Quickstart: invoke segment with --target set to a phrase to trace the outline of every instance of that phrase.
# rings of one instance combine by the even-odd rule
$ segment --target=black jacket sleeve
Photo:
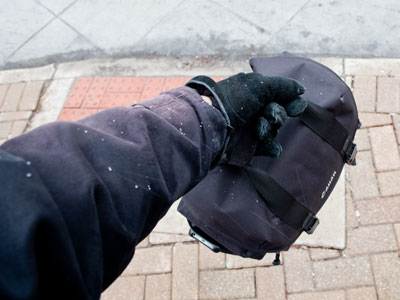
[[[204,102],[193,89],[183,87],[165,93],[154,99],[131,107],[120,107],[109,109],[77,122],[56,122],[45,125],[5,143],[0,148],[0,299],[98,299],[101,292],[119,276],[132,258],[136,244],[148,235],[173,202],[188,191],[207,175],[212,160],[221,148],[226,134],[226,124],[220,112]]]

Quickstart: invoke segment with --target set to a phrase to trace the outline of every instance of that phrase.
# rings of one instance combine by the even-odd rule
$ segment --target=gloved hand
[[[299,96],[305,92],[305,88],[295,80],[279,77],[266,77],[258,73],[240,73],[216,83],[208,77],[204,76],[198,76],[189,81],[187,85],[195,89],[202,95],[210,97],[215,107],[219,109],[224,116],[232,132],[226,140],[226,144],[222,152],[221,156],[229,155],[237,143],[242,129],[250,122],[255,124],[254,130],[259,141],[257,147],[255,155],[266,155],[275,157],[279,156],[282,150],[281,145],[274,140],[277,134],[278,130],[284,123],[288,116],[292,117],[300,115],[307,106],[307,102]]]

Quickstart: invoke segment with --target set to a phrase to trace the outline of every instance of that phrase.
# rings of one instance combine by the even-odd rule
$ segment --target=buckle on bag
[[[349,148],[345,151],[345,162],[350,165],[356,165],[356,161],[357,147],[355,143],[351,143]]]
[[[318,218],[312,213],[309,213],[303,224],[302,228],[306,233],[311,234],[315,231],[316,228],[319,224],[320,223]]]

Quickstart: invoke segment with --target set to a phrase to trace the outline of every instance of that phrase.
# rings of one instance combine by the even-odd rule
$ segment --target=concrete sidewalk
[[[103,295],[102,299],[287,299],[291,300],[318,299],[399,299],[400,285],[400,153],[400,59],[357,59],[329,57],[317,59],[339,74],[352,87],[358,106],[363,126],[356,137],[360,152],[357,159],[357,167],[346,167],[346,177],[343,183],[344,191],[338,191],[337,200],[329,199],[329,204],[335,203],[322,222],[329,223],[331,237],[317,229],[314,241],[302,241],[283,255],[283,266],[270,266],[273,258],[270,254],[260,261],[213,253],[187,236],[187,226],[183,217],[176,213],[175,205],[150,235],[140,245],[132,262],[122,275]],[[165,59],[152,60],[138,59],[94,60],[45,66],[41,68],[20,70],[0,71],[0,139],[7,139],[48,122],[60,119],[72,121],[111,106],[126,105],[155,96],[162,91],[182,84],[191,76],[205,74],[221,78],[242,71],[249,71],[248,61],[195,61],[189,65],[180,65],[179,60]],[[328,218],[339,217],[335,223],[330,223]],[[341,205],[345,206],[345,211],[340,210]]]
[[[15,0],[6,2],[0,11],[0,68],[9,68],[35,66],[65,61],[101,57],[154,56],[181,57],[181,64],[190,61],[190,57],[199,56],[206,59],[215,58],[244,57],[275,54],[284,51],[321,56],[374,57],[400,57],[400,2],[396,0],[386,0],[378,2],[374,0],[333,0],[329,1],[309,0],[264,1],[228,0],[197,0],[193,1],[173,0],[168,1],[110,0],[95,1],[91,0]]]

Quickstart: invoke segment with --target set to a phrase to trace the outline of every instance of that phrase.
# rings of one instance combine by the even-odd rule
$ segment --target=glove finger
[[[279,157],[282,151],[282,147],[279,143],[274,140],[270,141],[263,141],[258,143],[255,153],[256,156],[262,156]]]
[[[304,99],[300,97],[298,97],[298,98],[292,101],[285,105],[285,109],[287,113],[288,116],[293,117],[299,116],[299,115],[303,113],[307,106],[307,101]]]
[[[273,129],[269,121],[263,117],[260,117],[257,119],[256,126],[257,137],[259,141],[270,141],[274,138],[273,134]]]
[[[264,110],[263,116],[258,118],[256,125],[257,132],[257,136],[260,141],[272,141],[276,136],[280,127],[282,127],[284,123],[288,117],[284,108],[278,104],[274,102],[267,104]]]
[[[267,119],[273,128],[278,129],[282,126],[287,119],[288,117],[287,113],[284,107],[274,102],[272,102],[267,104],[265,108],[263,113],[263,117]]]
[[[297,98],[305,92],[305,87],[295,80],[287,78],[279,77],[263,77],[266,79],[262,83],[265,89],[266,97],[266,102],[277,102],[278,104],[285,105]]]

